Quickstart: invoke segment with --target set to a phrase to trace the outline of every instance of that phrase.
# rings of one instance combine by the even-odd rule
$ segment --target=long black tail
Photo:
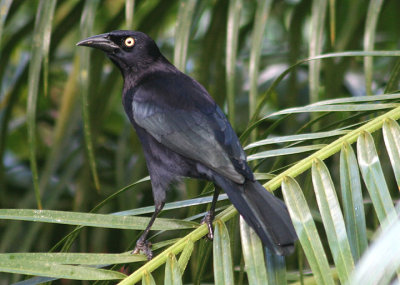
[[[297,239],[297,237],[287,209],[284,203],[270,193],[257,181],[246,181],[242,186],[222,177],[216,177],[215,181],[227,194],[230,200],[247,223],[247,224],[253,228],[260,238],[265,246],[266,246],[276,254],[281,255],[288,255],[294,252],[294,243]]]

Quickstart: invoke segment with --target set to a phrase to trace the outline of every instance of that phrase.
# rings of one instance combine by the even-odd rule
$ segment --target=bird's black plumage
[[[286,255],[292,252],[297,238],[286,207],[283,202],[264,189],[254,178],[253,174],[246,161],[246,156],[236,135],[226,117],[202,85],[190,77],[181,72],[162,55],[154,41],[144,33],[131,31],[115,31],[109,33],[91,37],[78,43],[80,45],[98,48],[104,51],[107,55],[120,69],[124,79],[123,104],[127,115],[137,133],[142,144],[151,180],[156,210],[148,227],[137,243],[136,252],[143,249],[150,259],[152,255],[146,240],[152,223],[165,203],[166,191],[171,183],[183,177],[189,177],[210,180],[223,189],[239,212],[260,237],[264,244],[277,254]],[[208,217],[208,222],[213,220],[213,211]]]

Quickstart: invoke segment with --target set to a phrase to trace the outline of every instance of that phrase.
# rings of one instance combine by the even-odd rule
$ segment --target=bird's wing
[[[238,183],[243,183],[245,177],[252,179],[253,175],[246,162],[246,156],[234,131],[223,113],[200,84],[183,74],[178,74],[178,76],[166,75],[155,76],[150,80],[139,85],[133,97],[132,105],[133,117],[136,123],[143,128],[162,144],[188,158],[200,162],[218,173]]]

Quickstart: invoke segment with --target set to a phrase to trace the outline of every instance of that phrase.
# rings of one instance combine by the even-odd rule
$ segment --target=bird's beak
[[[76,44],[78,46],[85,46],[99,49],[105,52],[111,52],[115,50],[115,49],[119,49],[119,46],[117,45],[109,39],[109,35],[107,34],[102,34],[98,35],[92,36],[81,41]]]

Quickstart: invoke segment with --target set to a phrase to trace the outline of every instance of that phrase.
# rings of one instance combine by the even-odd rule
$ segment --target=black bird
[[[140,139],[150,175],[155,206],[155,211],[147,227],[137,242],[133,253],[144,252],[150,260],[152,258],[151,245],[146,239],[152,225],[157,216],[164,206],[169,185],[184,176],[212,181],[216,186],[211,208],[203,220],[208,225],[209,233],[208,238],[213,239],[212,223],[214,216],[214,208],[221,188],[227,193],[230,200],[245,220],[255,231],[265,245],[277,255],[287,255],[292,253],[297,238],[285,204],[263,188],[261,184],[255,180],[253,173],[246,161],[246,156],[233,129],[224,114],[201,84],[180,71],[164,57],[154,41],[144,33],[136,31],[114,31],[109,33],[93,36],[81,41],[77,45],[101,49],[120,70],[124,79],[122,100],[125,111]]]

